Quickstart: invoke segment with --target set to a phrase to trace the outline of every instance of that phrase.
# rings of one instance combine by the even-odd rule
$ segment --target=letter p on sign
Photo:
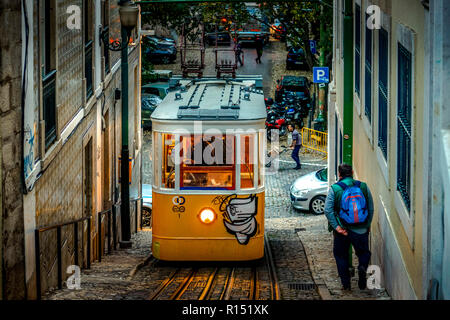
[[[329,81],[329,68],[327,67],[314,67],[313,70],[313,82],[316,83],[328,83]]]

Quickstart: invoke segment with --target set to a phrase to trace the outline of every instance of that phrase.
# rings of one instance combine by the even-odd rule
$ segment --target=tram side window
[[[240,149],[241,160],[240,164],[241,168],[241,189],[247,189],[254,188],[254,155],[255,149],[254,151],[255,139],[256,135],[241,135],[241,144]]]
[[[235,189],[234,143],[235,136],[215,136],[192,135],[180,137],[182,162],[180,167],[181,175],[180,188],[186,190],[206,190],[210,189],[223,190],[231,190]]]
[[[162,175],[162,188],[175,189],[175,165],[173,156],[175,144],[175,136],[170,134],[162,134],[163,152]]]
[[[264,186],[264,177],[265,173],[264,168],[265,168],[264,164],[264,160],[265,146],[264,147],[265,137],[263,130],[262,132],[259,132],[259,137],[258,135],[259,142],[258,147],[259,145],[258,156],[258,169],[259,167],[258,173],[259,171],[258,180],[258,187],[260,187]]]

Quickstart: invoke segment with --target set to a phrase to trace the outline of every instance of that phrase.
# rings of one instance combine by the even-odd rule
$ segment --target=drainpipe
[[[322,124],[325,120],[324,119],[324,114],[323,116],[324,111],[326,96],[325,86],[323,85],[319,85],[318,101],[319,103],[319,113],[318,117],[315,121],[319,120]],[[325,37],[325,28],[324,24],[323,19],[320,19],[320,40],[321,46],[320,50],[319,63],[320,67],[324,67],[325,65],[325,49],[323,46],[324,41]],[[321,11],[321,15],[323,18],[323,5],[320,6]]]
[[[353,19],[352,0],[345,0],[344,17],[344,30],[343,34],[344,50],[344,84],[343,95],[344,99],[343,104],[343,160],[345,163],[352,164],[353,121],[353,76],[354,72],[353,57],[354,48],[353,39]]]
[[[130,212],[129,180],[129,159],[128,136],[128,107],[129,101],[128,96],[128,45],[122,50],[121,61],[121,72],[122,94],[122,146],[121,159],[122,157],[121,166],[121,220],[122,238],[120,242],[120,248],[127,248],[131,247]],[[122,26],[122,41],[125,42],[128,38],[127,30]]]
[[[354,51],[353,34],[353,0],[345,0],[344,17],[343,43],[344,57],[344,67],[343,106],[343,113],[342,117],[343,127],[343,147],[342,145],[343,162],[352,165],[353,129],[353,80],[354,68],[353,55]],[[349,263],[351,275],[354,275],[354,269],[352,265],[352,248],[350,245],[349,259]]]

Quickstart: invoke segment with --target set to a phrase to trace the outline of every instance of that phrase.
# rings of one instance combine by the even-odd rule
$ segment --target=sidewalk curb
[[[317,288],[317,290],[323,301],[324,300],[333,300],[331,296],[331,294],[325,282],[315,271],[314,266],[312,262],[310,257],[311,253],[308,247],[304,245],[300,232],[297,232],[297,236],[298,236],[303,246],[307,260],[310,271],[315,284],[316,284]]]
[[[144,260],[139,263],[131,270],[127,279],[128,280],[132,280],[132,279],[138,271],[148,264],[154,258],[152,254],[149,255],[149,256],[144,259]]]

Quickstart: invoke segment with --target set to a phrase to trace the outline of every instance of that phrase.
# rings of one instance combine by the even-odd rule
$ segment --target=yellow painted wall
[[[423,153],[423,113],[424,93],[423,89],[424,79],[424,8],[419,1],[397,0],[391,2],[390,58],[390,90],[388,148],[388,179],[387,184],[377,158],[377,122],[373,119],[372,131],[363,129],[368,126],[364,115],[364,104],[361,105],[361,117],[355,107],[354,112],[353,160],[355,172],[358,178],[368,182],[373,194],[375,207],[375,215],[372,227],[372,251],[380,250],[380,245],[383,240],[380,235],[378,214],[379,198],[384,202],[397,240],[406,269],[417,297],[421,299],[422,279],[422,204],[424,200],[422,197]],[[414,150],[413,157],[414,161],[412,170],[413,180],[412,210],[414,215],[413,230],[413,244],[410,243],[395,205],[396,183],[395,175],[397,166],[395,151],[391,149],[397,146],[397,136],[393,134],[397,124],[396,116],[397,104],[397,26],[400,23],[415,31],[415,43],[413,60],[414,70],[413,137],[412,143]],[[373,87],[374,103],[372,109],[372,116],[375,120],[378,115],[377,99],[376,95],[377,73],[374,72]],[[361,100],[364,100],[364,70],[362,67],[361,78]],[[377,53],[378,47],[375,46],[373,70],[378,67],[377,60]],[[361,42],[361,56],[364,60],[364,35]],[[387,8],[386,4],[381,0],[380,7]],[[373,33],[374,41],[378,36],[378,32]],[[361,13],[364,13],[364,0]],[[372,4],[378,4],[377,0]]]

